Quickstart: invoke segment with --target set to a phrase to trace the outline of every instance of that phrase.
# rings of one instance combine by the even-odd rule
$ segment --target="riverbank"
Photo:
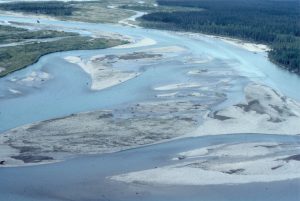
[[[195,129],[197,125],[195,120],[184,117],[187,116],[196,116],[195,111],[201,112],[202,107],[196,107],[190,102],[183,103],[173,102],[149,102],[131,106],[120,111],[116,110],[112,111],[101,111],[82,113],[71,115],[67,117],[59,118],[36,123],[11,130],[0,135],[0,142],[1,148],[5,148],[1,155],[2,167],[9,166],[14,166],[40,164],[58,161],[84,154],[94,154],[109,153],[154,143],[180,136],[184,133],[188,133]],[[168,113],[173,110],[178,110],[177,115],[171,116]],[[85,122],[84,127],[81,122]]]
[[[300,122],[300,104],[297,102],[282,95],[278,92],[270,88],[256,84],[245,87],[245,102],[218,111],[214,111],[206,116],[203,124],[192,135],[196,136],[205,135],[210,135],[232,133],[260,133],[281,134],[300,135],[300,127],[297,122]]]
[[[180,32],[177,34],[181,35],[185,35],[185,36],[197,39],[199,39],[199,37],[204,36],[219,39],[229,44],[233,45],[237,47],[242,48],[249,51],[255,53],[264,52],[268,52],[272,49],[267,45],[258,43],[250,42],[249,42],[245,40],[237,39],[232,37],[228,37],[212,35],[198,33],[188,32]]]
[[[259,142],[255,143],[221,144],[192,150],[178,154],[178,158],[179,162],[174,165],[159,167],[152,169],[109,177],[110,179],[129,183],[148,185],[164,185],[181,186],[194,185],[198,186],[203,185],[215,185],[234,184],[239,185],[247,183],[264,182],[270,182],[297,179],[300,179],[300,174],[298,170],[300,166],[299,154],[300,144],[288,144]]]
[[[53,19],[71,21],[77,21],[93,23],[117,23],[134,15],[135,15],[135,11],[124,9],[121,7],[126,6],[131,6],[140,5],[140,2],[133,0],[117,0],[91,1],[76,1],[66,1],[54,3],[50,2],[30,1],[24,1],[17,3],[13,2],[0,2],[0,14],[9,14],[23,16],[33,16],[40,20],[47,19]],[[150,0],[145,1],[145,5],[152,5],[154,1]]]
[[[96,56],[91,59],[92,60],[87,61],[83,61],[80,57],[70,56],[65,58],[65,60],[69,62],[77,65],[81,67],[86,73],[90,75],[92,80],[91,89],[94,90],[100,90],[104,89],[120,84],[129,80],[137,77],[140,74],[138,72],[130,71],[123,71],[115,69],[110,65],[112,61],[108,61],[109,59],[104,56]]]
[[[79,55],[74,54],[72,57],[64,56],[63,58],[73,64],[79,64],[81,68],[85,70],[92,78],[91,88],[99,91],[113,86],[122,85],[127,81],[132,80],[130,75],[139,75],[138,68],[133,70],[135,66],[143,68],[144,71],[149,68],[144,67],[146,62],[149,67],[151,63],[159,66],[155,67],[151,66],[154,72],[163,70],[175,66],[178,74],[173,76],[177,77],[166,82],[167,77],[172,77],[170,71],[166,71],[168,76],[164,77],[160,77],[161,73],[154,74],[148,77],[150,81],[158,78],[158,81],[147,83],[138,93],[150,88],[152,93],[151,98],[157,98],[165,102],[148,102],[146,108],[142,111],[138,111],[145,115],[154,115],[153,121],[154,127],[157,122],[162,122],[157,116],[162,115],[156,110],[158,108],[165,112],[162,117],[166,118],[166,123],[163,120],[163,125],[158,124],[157,126],[161,126],[157,130],[167,127],[172,134],[169,133],[161,138],[156,137],[158,132],[154,135],[146,129],[149,127],[143,126],[145,122],[140,122],[136,120],[139,116],[133,118],[131,124],[118,129],[131,130],[126,126],[132,126],[146,135],[142,137],[146,137],[155,138],[155,140],[145,140],[138,143],[145,144],[157,142],[166,138],[171,139],[183,136],[188,133],[184,131],[177,133],[172,129],[179,129],[175,126],[171,126],[179,121],[178,125],[188,125],[189,129],[189,134],[199,126],[204,125],[212,120],[216,121],[211,127],[209,122],[207,128],[197,134],[205,135],[214,133],[211,129],[215,128],[215,124],[223,123],[227,123],[232,117],[231,128],[236,126],[237,132],[256,132],[260,129],[268,129],[263,131],[271,134],[275,127],[279,127],[286,122],[298,121],[298,114],[294,115],[290,115],[290,107],[295,107],[298,112],[298,106],[289,102],[285,102],[283,97],[278,95],[270,89],[261,86],[257,86],[258,91],[266,92],[258,95],[258,98],[270,97],[270,98],[258,103],[259,108],[263,103],[264,110],[262,115],[259,110],[257,115],[255,109],[253,110],[250,99],[248,103],[241,103],[240,108],[251,108],[249,111],[240,111],[239,115],[243,116],[244,113],[253,119],[262,116],[269,127],[265,128],[260,125],[252,130],[249,128],[242,130],[241,128],[245,123],[246,119],[240,120],[239,116],[235,117],[227,116],[220,111],[216,114],[210,113],[209,108],[223,101],[227,98],[225,92],[235,85],[233,81],[240,79],[237,72],[230,68],[230,60],[226,60],[218,63],[219,58],[215,59],[210,55],[204,54],[210,49],[204,49],[197,55],[189,55],[189,44],[195,44],[193,40],[187,42],[187,46],[174,45],[173,41],[167,43],[163,46],[159,46],[161,36],[153,39],[152,36],[145,35],[143,29],[138,29],[137,32],[142,32],[142,37],[135,39],[136,43],[115,47],[109,51],[130,51],[126,53],[100,55],[94,55],[91,59],[83,58]],[[64,116],[60,119],[53,119],[48,121],[31,124],[8,131],[2,136],[7,136],[2,140],[6,143],[15,136],[17,150],[18,154],[9,154],[6,159],[13,156],[24,165],[24,159],[28,164],[49,161],[63,160],[69,156],[74,156],[80,154],[91,153],[84,148],[94,141],[94,137],[101,139],[101,137],[95,135],[89,142],[78,145],[76,141],[69,150],[63,150],[62,153],[67,152],[66,156],[60,155],[55,151],[57,147],[51,145],[50,152],[44,144],[38,145],[34,142],[28,141],[28,144],[18,144],[20,139],[30,135],[32,139],[40,139],[39,136],[43,127],[46,134],[49,130],[53,130],[56,134],[53,139],[48,139],[58,144],[60,143],[58,135],[65,134],[67,139],[69,135],[77,134],[78,128],[73,125],[81,121],[81,116],[84,116],[85,122],[90,121],[93,126],[91,126],[91,131],[87,128],[81,128],[80,136],[90,132],[94,135],[100,128],[96,126],[96,119],[94,115],[99,114],[100,117],[102,110],[95,114],[91,112],[89,120],[89,114],[75,114],[76,118],[72,115]],[[279,109],[287,107],[284,111],[288,114],[279,120],[282,122],[276,122],[280,112],[267,106],[269,104],[279,105]],[[33,74],[28,78],[29,80],[36,79],[41,80],[47,74]],[[113,65],[119,65],[117,67],[126,66],[132,70],[128,74],[127,68],[125,71],[116,70]],[[168,36],[168,33],[164,33],[167,37],[162,40],[164,42],[168,41],[170,36],[173,38],[179,37],[176,34]],[[174,59],[177,61],[168,66],[163,65]],[[110,73],[122,75],[122,79],[110,75]],[[68,147],[68,142],[64,142],[58,149],[59,151],[63,146]],[[198,120],[202,120],[204,114],[208,114],[204,118],[203,124],[198,124]],[[286,130],[279,130],[287,134],[297,134]],[[126,115],[130,114],[130,108],[124,108]],[[110,141],[112,136],[105,136],[102,139]],[[102,148],[96,149],[96,153],[103,153]],[[61,127],[52,125],[53,121],[59,125],[66,125]],[[133,144],[129,144],[128,147],[136,147],[135,141]],[[248,97],[254,96],[255,101],[257,97],[251,92]],[[110,150],[111,146],[103,151],[108,152],[115,150]],[[133,105],[134,110],[139,109],[138,105]],[[15,165],[13,160],[6,165]],[[92,35],[98,32],[94,30],[90,30]],[[13,92],[18,93],[16,88],[12,88]],[[163,116],[170,112],[175,113],[171,115]],[[115,149],[119,144],[112,144]],[[187,114],[183,112],[185,109],[189,110]],[[141,126],[147,131],[139,130]],[[87,27],[82,27],[81,30],[87,30]],[[47,23],[56,23],[56,21],[51,21]],[[104,70],[105,74],[100,73],[101,70]],[[39,155],[38,153],[45,153],[45,155]],[[134,51],[135,47],[140,51]],[[233,130],[227,130],[228,134]],[[112,96],[116,99],[121,97]],[[133,136],[127,135],[128,139]],[[88,24],[89,28],[93,25]],[[140,84],[136,82],[135,86]],[[173,104],[179,104],[177,107]],[[119,121],[123,123],[124,119]],[[132,122],[138,122],[137,125]],[[281,128],[287,129],[285,126]],[[209,53],[214,55],[214,52]],[[228,66],[225,65],[228,61]],[[139,76],[134,77],[139,79]],[[213,69],[208,68],[212,66]],[[142,102],[137,104],[144,104]],[[23,134],[31,133],[27,135]],[[19,150],[25,150],[24,152]]]
[[[142,200],[151,201],[169,200],[180,201],[188,199],[190,201],[199,201],[199,197],[205,200],[216,201],[228,198],[232,201],[240,201],[241,197],[246,201],[263,201],[267,200],[280,201],[284,200],[293,201],[298,201],[299,195],[299,190],[298,186],[300,179],[274,182],[263,182],[232,185],[193,185],[157,185],[141,183],[137,182],[133,184],[115,181],[108,179],[112,176],[142,170],[165,166],[174,162],[171,158],[180,152],[183,152],[201,147],[207,147],[214,145],[230,143],[239,144],[252,144],[272,141],[275,144],[287,144],[299,142],[299,137],[246,134],[237,134],[239,135],[215,136],[211,136],[177,140],[170,142],[128,150],[110,154],[77,157],[63,162],[36,166],[12,168],[1,168],[0,175],[0,200],[6,200],[8,199],[30,201],[46,201],[50,199],[57,201],[65,200],[67,199],[77,201],[87,200],[108,199],[112,201],[138,201]],[[26,191],[22,190],[26,187]],[[31,181],[29,186],[28,181]]]
[[[81,36],[75,33],[70,33],[47,30],[43,30],[35,31],[24,29],[5,26],[0,26],[4,29],[10,31],[15,31],[15,34],[7,33],[2,32],[2,43],[7,45],[0,48],[1,61],[0,62],[1,69],[0,76],[1,77],[16,71],[24,68],[37,62],[44,55],[56,52],[75,50],[83,50],[102,49],[124,44],[127,42],[116,39],[96,38]],[[34,39],[30,42],[29,39]],[[11,45],[12,41],[15,44]],[[37,40],[42,39],[44,40]]]
[[[271,50],[267,53],[270,61],[274,61],[282,66],[291,72],[299,75],[300,71],[300,59],[299,55],[300,39],[298,36],[298,23],[296,19],[299,18],[298,5],[297,1],[288,2],[282,1],[276,4],[269,2],[262,3],[258,0],[253,0],[246,5],[236,1],[220,2],[218,3],[206,1],[196,2],[189,0],[170,1],[166,0],[158,0],[159,6],[166,6],[173,7],[174,11],[170,12],[164,11],[154,11],[149,14],[142,17],[142,24],[144,27],[177,31],[186,31],[209,34],[227,37],[232,37],[244,40],[253,41],[257,43],[262,43],[269,46]],[[180,11],[179,7],[194,8],[206,8],[201,11]],[[264,14],[257,11],[259,10],[266,10]]]
[[[261,85],[256,85],[246,88],[247,103],[241,103],[240,107],[232,106],[240,109],[238,116],[230,116],[230,113],[220,111],[212,112],[208,110],[212,104],[224,100],[225,95],[221,93],[223,86],[224,90],[230,89],[232,79],[236,79],[236,73],[228,69],[211,70],[204,66],[213,61],[211,57],[196,58],[184,57],[186,65],[203,65],[199,70],[198,66],[190,67],[185,73],[189,80],[152,85],[156,99],[172,99],[172,102],[148,103],[143,114],[151,113],[159,108],[166,112],[182,111],[186,109],[190,110],[187,115],[180,113],[179,117],[174,114],[166,117],[163,122],[158,124],[157,133],[149,133],[144,123],[150,122],[152,127],[162,120],[154,115],[153,123],[151,119],[141,123],[138,115],[134,117],[130,124],[123,127],[118,124],[108,123],[117,128],[108,128],[112,133],[127,130],[133,126],[135,130],[145,134],[142,138],[151,138],[151,140],[135,140],[124,147],[119,141],[98,149],[90,145],[90,142],[95,142],[95,138],[111,141],[113,136],[100,137],[101,133],[82,143],[60,141],[61,134],[66,136],[82,133],[78,136],[88,133],[94,134],[108,122],[100,124],[95,116],[101,116],[103,111],[85,114],[77,114],[44,122],[40,122],[14,129],[3,134],[2,143],[8,147],[6,143],[16,141],[10,144],[12,148],[4,158],[5,166],[11,166],[39,164],[61,160],[81,154],[113,152],[146,144],[156,143],[164,140],[195,135],[201,135],[256,132],[273,134],[276,127],[282,128],[275,133],[298,134],[298,127],[294,131],[288,130],[291,126],[284,126],[286,122],[290,125],[299,120],[299,113],[291,115],[291,110],[298,111],[298,105],[269,88]],[[117,69],[124,65],[137,65],[145,63],[150,64],[165,61],[176,55],[187,54],[187,47],[176,46],[150,47],[157,44],[156,40],[146,37],[138,40],[134,43],[116,47],[112,49],[117,51],[138,48],[147,48],[142,51],[112,55],[94,55],[93,57],[84,59],[79,56],[68,56],[63,58],[70,63],[78,65],[92,78],[92,83],[88,84],[94,90],[100,90],[119,85],[140,75],[139,68],[132,71]],[[35,143],[28,139],[29,144],[19,144],[21,139],[27,137],[41,141],[45,138],[47,142],[55,142],[48,151],[47,145]],[[253,121],[259,121],[261,125],[244,127],[248,117]],[[94,126],[84,128],[73,127],[82,121],[89,122]],[[41,132],[47,133],[51,131],[56,132],[52,140],[44,136],[39,136]],[[157,137],[159,130],[164,130],[165,125],[171,133]],[[226,128],[223,133],[217,133],[224,129],[215,130],[220,124]],[[177,125],[192,129],[187,131],[181,131]],[[127,139],[132,139],[136,132],[128,133]],[[210,77],[211,81],[203,79],[203,83],[199,82],[200,78]],[[207,99],[214,100],[207,105],[202,102]],[[196,119],[202,119],[204,115],[204,121],[198,125]],[[265,107],[262,111],[258,111],[256,107]],[[86,150],[86,147],[90,147],[97,151]],[[259,103],[254,105],[250,102],[254,100]],[[201,110],[198,115],[193,114],[197,110]],[[254,91],[261,91],[261,94],[255,94]],[[72,147],[69,149],[60,149],[63,147]],[[57,123],[63,127],[52,125]],[[140,108],[136,104],[133,108]],[[183,97],[188,98],[182,102]],[[275,109],[268,105],[274,105]],[[221,77],[227,75],[226,79]],[[264,127],[263,123],[269,126]],[[196,98],[201,104],[196,102]],[[42,131],[44,126],[46,130]],[[120,131],[113,130],[120,129]]]
[[[293,91],[282,90],[286,95],[296,93],[299,80],[292,81],[293,77],[277,70],[273,75],[273,66],[265,57],[264,52],[255,54],[242,48],[228,44],[221,40],[204,36],[198,40],[168,32],[155,30],[113,25],[51,20],[43,20],[40,25],[71,31],[75,30],[90,36],[103,32],[127,36],[135,43],[101,50],[61,52],[44,56],[34,65],[0,79],[0,165],[0,200],[44,201],[49,200],[89,200],[136,201],[183,200],[198,201],[200,197],[208,201],[228,199],[232,201],[252,201],[279,200],[298,201],[298,169],[299,136],[292,132],[281,135],[263,134],[234,134],[206,135],[202,132],[197,132],[199,127],[212,119],[228,123],[244,132],[241,127],[248,124],[245,118],[239,121],[240,116],[250,117],[251,121],[263,120],[271,128],[299,119],[299,115],[290,112],[298,111],[298,104],[275,91],[268,85],[270,81]],[[20,24],[36,24],[36,18],[24,18],[2,17],[3,21],[14,21]],[[119,83],[115,83],[114,74],[127,75],[123,73],[140,73],[137,77]],[[92,85],[103,80],[116,85]],[[154,179],[150,181],[139,176],[144,173]],[[227,113],[226,108],[235,108],[238,112]],[[248,69],[251,73],[242,75],[243,69]],[[256,80],[256,84],[247,86],[251,80]],[[203,136],[187,138],[195,133]],[[91,86],[96,86],[101,90],[91,90]],[[190,178],[191,172],[196,177]],[[214,180],[214,172],[218,181]]]
[[[300,119],[300,104],[281,95],[268,87],[260,85],[248,85],[245,90],[247,104],[241,103],[224,109],[220,111],[210,112],[208,105],[194,103],[189,97],[200,97],[187,95],[185,99],[177,99],[179,93],[200,87],[194,84],[180,85],[165,86],[154,88],[158,92],[157,101],[140,103],[128,107],[121,110],[102,111],[74,114],[69,116],[36,123],[24,126],[0,134],[0,143],[2,147],[6,147],[5,152],[0,160],[4,161],[2,166],[10,166],[27,165],[52,162],[83,154],[92,154],[109,153],[140,146],[179,138],[212,135],[225,135],[229,133],[254,133],[296,135],[300,134],[300,127],[297,123]],[[197,119],[204,117],[200,124]],[[175,94],[169,95],[165,93],[175,92]],[[83,127],[80,122],[85,122]]]

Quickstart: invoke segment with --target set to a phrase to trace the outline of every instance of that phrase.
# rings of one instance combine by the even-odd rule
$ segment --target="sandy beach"
[[[190,95],[190,86],[195,87],[195,85],[188,85],[184,87],[172,86],[163,86],[162,91],[176,90],[175,92],[161,93],[156,94],[157,101],[140,103],[119,111],[100,111],[77,114],[23,126],[3,133],[0,137],[1,146],[10,146],[4,157],[8,165],[21,165],[13,160],[7,160],[10,158],[22,160],[26,163],[42,163],[65,159],[69,155],[73,156],[77,154],[107,153],[153,143],[180,138],[233,133],[258,133],[262,132],[266,134],[295,135],[299,134],[300,127],[298,126],[300,108],[298,103],[285,97],[268,87],[257,84],[251,84],[245,88],[246,103],[230,106],[220,111],[210,112],[207,105],[199,104]],[[237,156],[232,151],[249,147],[247,157],[255,157],[259,155],[269,155],[269,151],[262,148],[256,148],[257,144],[252,145],[232,146],[227,152],[223,147],[221,155]],[[196,158],[200,155],[209,153],[211,149],[215,149],[219,147],[211,147],[180,154],[186,158]],[[186,96],[179,96],[178,92],[183,93],[189,92]],[[197,92],[194,97],[206,97]],[[219,101],[222,97],[215,96],[215,102]],[[271,177],[277,180],[281,180],[283,177]],[[202,123],[197,122],[199,118],[203,118]],[[86,122],[83,128],[79,122]],[[276,146],[271,143],[263,146]],[[84,141],[76,141],[84,137]],[[67,155],[57,153],[68,153]],[[233,179],[233,183],[238,182]]]
[[[128,183],[134,183],[152,185],[209,185],[232,184],[238,184],[258,182],[270,182],[296,179],[300,178],[299,170],[300,164],[299,155],[300,147],[298,143],[290,144],[270,142],[254,142],[256,143],[225,144],[221,144],[198,148],[183,152],[169,159],[172,161],[179,161],[174,165],[169,165],[110,177],[110,179]],[[251,83],[245,89],[245,102],[228,107],[219,111],[215,111],[207,112],[202,122],[196,130],[185,136],[179,138],[212,135],[220,135],[246,133],[255,133],[285,135],[299,135],[300,131],[300,125],[296,122],[300,122],[300,105],[295,101],[288,98],[271,88],[260,84]]]
[[[122,45],[115,47],[112,48],[116,49],[122,49],[137,48],[142,47],[155,45],[157,42],[154,40],[150,38],[143,38],[143,39],[136,41],[133,42],[128,44]]]
[[[0,73],[6,70],[4,69],[6,68],[0,67],[0,68]]]
[[[300,176],[300,107],[298,89],[299,79],[279,68],[267,58],[269,46],[230,38],[193,33],[178,32],[140,28],[137,18],[147,13],[139,12],[128,18],[131,12],[118,13],[120,8],[147,9],[149,1],[134,1],[127,4],[107,1],[101,3],[107,11],[107,16],[91,4],[93,12],[82,11],[84,19],[76,12],[72,21],[49,18],[43,16],[3,13],[0,23],[37,30],[51,29],[77,33],[94,38],[116,39],[127,40],[127,44],[104,49],[59,52],[43,56],[38,62],[26,68],[8,75],[0,79],[0,200],[72,200],[151,201],[164,200],[217,201],[227,199],[231,201],[253,201],[280,200],[297,201]],[[98,14],[108,20],[118,24],[101,23]],[[159,12],[167,8],[169,13],[175,11],[165,5]],[[149,10],[159,6],[152,1]],[[89,2],[96,5],[100,2]]]
[[[152,169],[124,174],[111,177],[111,179],[128,183],[136,183],[154,185],[152,184],[165,185],[209,185],[232,184],[240,184],[258,182],[269,182],[287,180],[300,178],[300,174],[298,170],[300,168],[299,153],[300,148],[299,144],[288,144],[266,143],[259,143],[224,144],[206,147],[178,154],[177,160],[180,161],[175,165],[165,166]]]
[[[0,146],[5,148],[6,151],[2,153],[0,160],[6,162],[1,166],[15,166],[35,164],[40,164],[62,160],[81,154],[92,154],[109,153],[164,141],[172,139],[180,136],[184,133],[189,133],[197,127],[197,115],[201,115],[205,107],[197,106],[193,102],[164,101],[146,102],[130,106],[121,110],[111,110],[81,113],[27,125],[5,132],[0,135]],[[86,122],[83,127],[81,122]]]
[[[165,85],[163,86],[155,87],[154,90],[161,91],[176,90],[188,88],[197,88],[198,86],[198,89],[201,85],[197,83],[177,83],[175,84]]]
[[[94,90],[100,90],[108,88],[117,85],[134,78],[138,76],[139,74],[140,73],[132,72],[123,72],[106,65],[104,63],[96,62],[97,58],[98,57],[95,57],[88,61],[83,61],[80,57],[70,56],[65,58],[68,62],[73,63],[81,67],[86,73],[90,75],[92,80],[91,89]]]
[[[229,37],[217,36],[204,34],[196,33],[187,32],[183,33],[176,33],[180,35],[185,35],[189,37],[197,39],[198,38],[200,38],[204,36],[207,37],[214,38],[222,40],[222,41],[240,48],[242,48],[251,52],[266,52],[272,50],[266,45],[249,42],[242,40]]]
[[[267,45],[254,43],[248,42],[241,40],[228,37],[214,36],[212,36],[212,37],[220,39],[225,42],[233,45],[247,50],[253,52],[266,52],[272,50]]]
[[[253,133],[276,134],[298,135],[300,132],[300,109],[299,103],[284,96],[269,87],[257,84],[253,84],[246,87],[245,90],[246,102],[235,105],[232,106],[220,111],[214,111],[206,115],[204,123],[192,134],[189,136],[214,135],[232,133]]]

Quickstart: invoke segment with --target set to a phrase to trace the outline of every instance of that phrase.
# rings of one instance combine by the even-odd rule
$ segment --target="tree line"
[[[6,10],[20,12],[25,12],[30,13],[41,14],[57,16],[70,16],[76,10],[71,4],[64,2],[63,2],[43,1],[45,2],[26,2],[6,3],[1,3],[0,5],[0,9],[2,10]]]
[[[142,17],[146,26],[165,29],[190,31],[197,32],[234,37],[250,41],[268,44],[272,49],[269,53],[269,58],[273,61],[283,66],[289,70],[300,74],[300,0],[291,0],[287,1],[281,0],[195,0],[158,0],[159,4],[164,6],[181,7],[193,7],[202,8],[202,10],[196,11],[153,12]]]

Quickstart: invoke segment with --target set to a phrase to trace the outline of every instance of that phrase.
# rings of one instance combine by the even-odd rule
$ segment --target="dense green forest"
[[[145,26],[164,29],[191,31],[226,36],[230,36],[255,42],[264,43],[270,46],[272,49],[269,53],[269,57],[272,61],[281,65],[289,70],[300,74],[300,0],[158,0],[159,5],[180,8],[185,7],[200,8],[204,10],[194,11],[153,12],[142,17]]]
[[[47,1],[43,2],[26,2],[6,3],[1,3],[0,5],[0,9],[3,10],[32,13],[39,14],[44,14],[48,15],[59,16],[72,15],[72,14],[76,9],[68,3],[64,2],[56,2]]]

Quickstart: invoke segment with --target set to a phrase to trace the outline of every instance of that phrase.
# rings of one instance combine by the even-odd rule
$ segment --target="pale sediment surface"
[[[121,111],[103,111],[75,114],[64,118],[54,119],[14,129],[0,135],[0,145],[7,148],[8,151],[0,155],[2,161],[6,161],[1,165],[10,166],[23,164],[27,164],[49,162],[59,160],[78,154],[91,154],[112,152],[174,138],[190,132],[196,128],[197,124],[197,120],[204,108],[191,102],[183,102],[170,101],[166,102],[141,103],[130,107]]]
[[[224,144],[206,147],[185,152],[178,154],[178,159],[180,162],[174,165],[160,167],[153,169],[130,173],[111,177],[111,179],[130,183],[140,183],[172,185],[206,185],[229,184],[237,184],[257,182],[268,182],[286,180],[300,178],[299,167],[300,169],[300,157],[299,152],[300,148],[299,144],[289,144],[267,143],[259,143]]]
[[[129,44],[122,45],[120,46],[114,47],[114,49],[121,49],[136,48],[148,46],[155,45],[157,42],[154,40],[150,38],[143,38],[140,40],[138,40],[133,43]]]
[[[224,197],[229,198],[233,201],[240,201],[241,197],[246,201],[251,201],[255,200],[260,201],[270,200],[291,201],[298,201],[299,195],[299,179],[295,180],[275,182],[266,182],[231,185],[210,185],[206,186],[200,185],[185,186],[181,185],[148,185],[144,182],[126,183],[114,181],[109,179],[112,175],[116,175],[147,169],[166,166],[173,162],[171,159],[179,153],[198,148],[221,144],[255,143],[269,145],[269,141],[279,144],[291,144],[299,142],[299,137],[293,136],[278,136],[251,134],[235,134],[233,135],[211,136],[192,138],[187,138],[124,151],[110,154],[87,156],[79,157],[61,162],[44,165],[26,167],[10,168],[2,168],[0,172],[0,199],[7,200],[41,201],[42,200],[49,201],[74,200],[74,201],[106,199],[108,198],[112,201],[138,201],[142,200],[151,201],[160,201],[171,200],[180,201],[185,200],[198,201],[200,196],[205,200],[216,201],[223,200]]]
[[[6,68],[0,67],[0,68],[0,73],[6,70],[4,69]]]
[[[150,48],[146,50],[147,52],[156,53],[178,53],[186,51],[186,49],[182,47],[173,45],[174,46],[169,46],[157,48]]]
[[[210,105],[223,99],[222,96],[212,96],[213,102],[207,100],[206,104],[198,101],[203,101],[209,97],[207,95],[199,99],[201,96],[195,96],[196,90],[191,94],[189,87],[168,87],[161,89],[171,92],[167,93],[158,94],[155,101],[143,102],[120,109],[105,111],[100,111],[75,114],[62,118],[54,119],[17,128],[4,133],[0,137],[0,141],[3,146],[9,146],[15,152],[7,152],[6,157],[2,156],[6,162],[2,165],[19,165],[21,160],[28,164],[59,160],[78,154],[89,154],[113,152],[138,146],[175,138],[180,137],[234,133],[258,133],[262,131],[272,134],[299,134],[299,129],[296,122],[299,122],[299,104],[282,96],[273,90],[265,86],[253,84],[246,87],[246,100],[249,104],[239,104],[223,109],[228,113],[217,111],[209,112]],[[239,108],[232,112],[230,107]],[[248,118],[252,117],[250,123]],[[206,118],[202,118],[206,113]],[[16,158],[19,162],[15,163]],[[81,122],[85,122],[83,126]],[[283,129],[278,131],[275,129]]]
[[[264,52],[272,50],[266,45],[262,44],[251,43],[236,39],[229,38],[227,37],[223,37],[215,36],[215,37],[220,39],[223,40],[223,41],[236,46],[239,47],[240,47],[252,52]]]
[[[180,153],[172,160],[185,161],[174,165],[160,167],[153,169],[119,175],[111,177],[111,179],[130,183],[165,184],[166,185],[204,185],[233,184],[257,182],[269,182],[300,178],[300,174],[298,170],[300,167],[299,156],[300,144],[281,144],[270,142],[268,143],[258,143],[222,144],[200,148]],[[300,122],[299,114],[300,110],[299,103],[281,95],[277,92],[270,88],[259,84],[250,84],[245,89],[245,102],[231,106],[219,111],[213,111],[207,114],[200,126],[188,136],[218,135],[232,133],[253,133],[297,135],[300,133],[300,128],[298,122]]]
[[[254,43],[246,42],[242,40],[230,38],[228,37],[214,36],[210,36],[208,37],[217,38],[225,42],[230,44],[247,50],[253,52],[263,52],[270,51],[270,49],[267,45]],[[181,35],[185,35],[189,37],[196,38],[196,39],[201,37],[204,34],[194,33],[178,33]]]
[[[173,84],[157,87],[154,89],[160,91],[174,90],[178,89],[191,88],[195,88],[199,87],[198,88],[201,86],[197,83],[176,83],[178,84]]]
[[[171,139],[189,134],[196,129],[201,121],[203,115],[208,112],[208,109],[226,99],[225,91],[232,85],[231,81],[235,76],[234,72],[224,80],[221,79],[201,80],[202,74],[196,75],[198,76],[186,74],[190,79],[183,84],[173,81],[170,84],[154,86],[150,90],[153,96],[150,100],[126,105],[116,109],[74,114],[65,117],[53,119],[32,124],[13,129],[1,134],[0,139],[1,145],[10,147],[11,151],[2,156],[3,166],[10,166],[32,164],[36,164],[61,160],[80,154],[95,154],[113,152],[130,148],[142,145],[149,144]],[[92,80],[91,89],[101,90],[124,83],[115,77],[123,75],[128,75],[129,72],[123,70],[126,63],[133,64],[133,61],[137,66],[130,67],[130,73],[135,74],[144,72],[137,65],[144,62],[151,63],[157,63],[164,59],[168,59],[170,56],[156,53],[134,52],[129,54],[107,55],[97,55],[83,59],[77,56],[64,57],[67,61],[78,65],[86,72],[90,75]],[[35,73],[35,75],[44,75],[44,73]],[[167,52],[171,50],[164,49],[163,52]],[[35,78],[31,81],[35,84]],[[156,50],[161,54],[160,50]]]
[[[109,66],[102,63],[98,62],[94,59],[90,61],[84,61],[79,57],[70,56],[65,58],[68,62],[76,64],[80,66],[84,71],[90,75],[92,80],[91,89],[94,90],[99,90],[107,88],[121,83],[136,77],[140,74],[133,72],[123,72],[119,70],[117,70]]]
[[[181,185],[197,185],[218,184],[220,188],[228,190],[228,186],[223,184],[279,181],[278,189],[286,184],[283,180],[299,178],[299,147],[298,140],[299,104],[288,97],[300,98],[296,91],[299,79],[278,69],[265,58],[266,47],[246,45],[242,48],[238,45],[203,35],[191,38],[167,32],[109,25],[54,21],[45,19],[37,26],[35,18],[3,17],[3,21],[17,21],[18,25],[41,29],[47,27],[79,32],[84,35],[97,36],[106,33],[107,37],[125,35],[132,39],[133,43],[119,47],[96,51],[77,51],[53,54],[44,57],[36,64],[0,80],[1,121],[0,150],[6,150],[0,153],[0,162],[2,167],[49,163],[59,161],[63,162],[34,167],[1,168],[0,197],[5,199],[10,196],[20,196],[20,200],[44,200],[48,198],[55,200],[87,200],[113,198],[110,200],[142,200],[152,196],[153,184],[170,184],[165,188],[159,189],[161,194],[167,188],[172,188],[164,196],[182,201],[182,197],[196,200],[206,192],[210,201],[215,194],[199,188],[193,188],[194,197],[180,189],[189,187]],[[239,184],[232,191],[218,194],[229,196],[245,197]],[[263,192],[261,199],[272,196],[252,184],[253,192]],[[110,153],[98,156],[84,156],[64,161],[62,160],[85,154],[100,154]],[[297,180],[289,187],[285,186],[285,192],[294,192]],[[173,141],[163,144],[153,144],[175,138],[185,138],[180,141]],[[287,194],[287,199],[296,201],[297,194]],[[148,144],[152,145],[116,153],[111,153]],[[133,192],[135,199],[123,199],[127,194]],[[278,135],[238,134],[239,133],[265,133]],[[274,86],[282,91],[287,97],[273,90]],[[199,136],[203,137],[186,139],[186,136]],[[274,187],[275,183],[259,185]],[[174,191],[173,184],[182,186]],[[116,182],[107,178],[112,178],[121,182]],[[243,89],[252,80],[252,84]],[[134,192],[136,188],[143,191]],[[278,195],[273,187],[272,192]],[[32,182],[28,185],[29,177]],[[215,187],[208,187],[209,191]]]
[[[257,84],[253,84],[245,87],[245,93],[246,99],[244,103],[237,104],[218,111],[215,111],[209,115],[207,115],[204,122],[192,135],[196,136],[201,135],[235,133],[252,133],[287,134],[293,134],[295,135],[300,134],[300,104],[297,102],[280,94],[272,89],[268,87]]]

